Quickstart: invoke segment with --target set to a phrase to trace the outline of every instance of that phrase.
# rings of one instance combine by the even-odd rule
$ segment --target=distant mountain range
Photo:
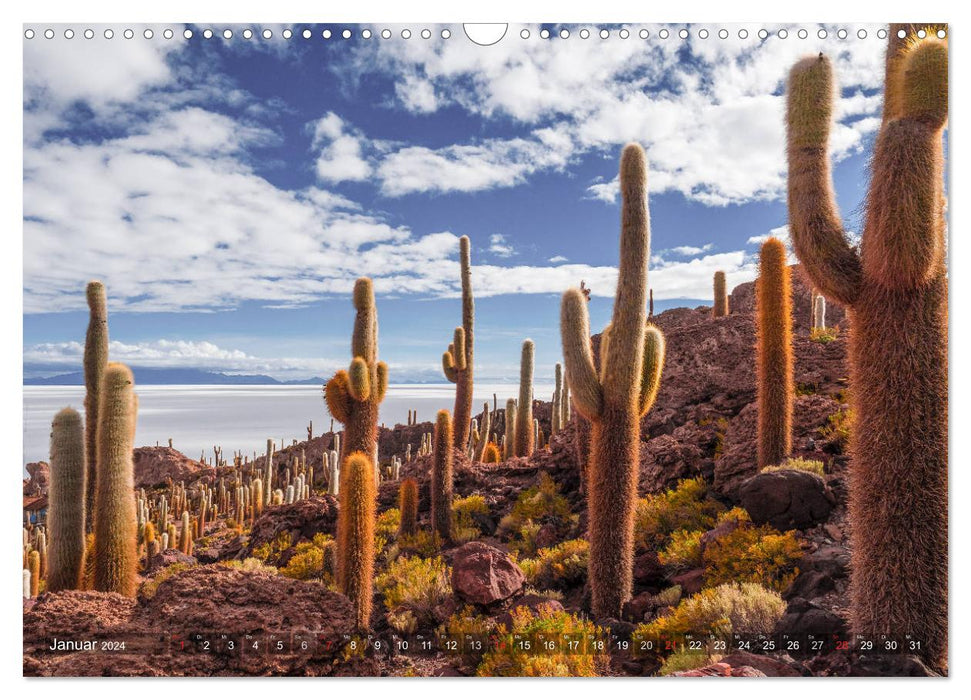
[[[137,384],[146,385],[313,385],[320,386],[328,381],[320,377],[313,377],[305,379],[282,381],[266,375],[235,375],[196,369],[172,368],[165,369],[132,367]],[[82,370],[48,377],[25,378],[22,384],[36,386],[69,385],[84,385],[84,376]]]

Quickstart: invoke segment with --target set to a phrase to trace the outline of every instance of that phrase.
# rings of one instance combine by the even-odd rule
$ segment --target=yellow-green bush
[[[284,530],[273,540],[254,547],[251,552],[251,556],[265,563],[272,564],[278,563],[280,555],[292,547],[292,538],[289,530]]]
[[[639,548],[656,550],[664,547],[669,537],[678,530],[703,531],[712,527],[716,521],[717,515],[724,510],[724,506],[708,496],[708,486],[702,478],[681,480],[675,488],[639,499],[635,522],[635,542]]]
[[[590,621],[563,611],[553,610],[551,606],[541,605],[535,614],[529,608],[521,606],[511,611],[512,624],[510,630],[504,625],[499,626],[498,633],[505,643],[501,648],[493,648],[485,654],[476,672],[478,676],[549,677],[599,676],[607,671],[610,659],[606,651],[596,654],[553,653],[535,649],[528,652],[517,649],[513,642],[515,634],[532,635],[543,633],[551,635],[604,635],[603,630]]]
[[[798,575],[797,563],[802,556],[801,547],[793,532],[782,533],[767,525],[757,527],[748,523],[742,523],[738,528],[708,544],[703,555],[705,585],[712,586],[730,582],[742,582],[757,583],[778,592],[784,591]]]
[[[839,410],[827,417],[827,423],[820,431],[822,438],[835,447],[838,453],[845,452],[849,444],[852,416],[851,408]]]
[[[674,607],[681,600],[682,592],[682,587],[679,585],[674,585],[661,591],[657,594],[653,596],[653,601],[658,608],[669,607]]]
[[[437,554],[442,548],[442,540],[438,533],[430,530],[419,530],[412,535],[403,535],[397,538],[397,542],[389,547],[388,558],[393,559],[398,556],[404,554],[416,555],[423,558],[428,558]]]
[[[495,629],[496,624],[492,618],[478,614],[472,606],[466,605],[449,616],[445,622],[437,628],[438,634],[455,639],[463,639],[468,635],[482,640],[482,651],[477,651],[470,648],[462,648],[463,655],[477,659],[487,651],[488,643],[486,637]]]
[[[196,564],[177,562],[166,567],[158,571],[155,576],[144,581],[141,586],[139,593],[142,598],[148,600],[154,596],[159,586],[165,581],[182,572],[196,567]]]
[[[391,508],[377,515],[375,526],[375,551],[380,554],[396,541],[397,537],[397,533],[400,526],[400,510],[397,508]]]
[[[389,612],[387,621],[400,632],[411,633],[418,629],[425,629],[434,624],[436,609],[447,601],[451,595],[450,569],[440,557],[426,559],[419,557],[400,557],[390,564],[384,573],[375,578],[375,585],[384,598],[385,605]]]
[[[660,676],[667,676],[677,672],[693,670],[707,665],[714,660],[706,652],[684,649],[680,649],[666,658],[657,673]]]
[[[798,470],[810,472],[816,474],[821,477],[825,477],[824,465],[822,461],[799,458],[790,458],[780,465],[764,467],[761,471],[766,472],[785,470]]]
[[[285,567],[280,569],[280,574],[287,577],[302,580],[318,579],[326,585],[333,583],[334,545],[334,539],[329,535],[322,533],[317,533],[311,542],[302,542],[296,546],[294,555],[290,559]]]
[[[254,557],[249,557],[243,560],[225,560],[217,563],[217,565],[246,572],[259,572],[277,575],[278,571],[276,567],[267,564]]]
[[[452,515],[453,521],[452,534],[455,544],[462,544],[478,538],[482,533],[474,517],[478,515],[488,516],[489,508],[483,496],[479,495],[471,495],[464,498],[455,499],[452,504]]]
[[[634,634],[650,638],[674,639],[687,633],[728,635],[734,632],[751,633],[771,631],[784,614],[786,605],[779,594],[754,583],[726,583],[713,588],[708,588],[680,602],[669,614],[640,625],[634,630]]]
[[[553,547],[540,549],[536,557],[519,561],[519,565],[530,584],[536,587],[545,587],[557,589],[564,589],[572,587],[583,582],[586,576],[589,554],[589,543],[583,539],[575,539],[563,542]]]
[[[499,536],[509,539],[509,550],[521,556],[533,556],[537,551],[535,536],[543,525],[550,525],[554,528],[557,539],[565,539],[574,531],[579,517],[573,514],[568,500],[560,494],[557,485],[547,473],[543,472],[537,485],[524,489],[519,495],[509,514],[499,522]]]
[[[831,327],[827,328],[820,327],[811,329],[810,336],[810,340],[824,344],[831,342],[837,339],[839,335],[839,327]]]
[[[671,534],[670,540],[663,550],[657,552],[660,563],[675,570],[683,570],[698,567],[702,562],[701,545],[700,541],[704,531],[697,531],[679,530]]]

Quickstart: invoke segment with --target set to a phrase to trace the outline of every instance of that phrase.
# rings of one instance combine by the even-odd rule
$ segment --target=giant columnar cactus
[[[418,482],[413,478],[407,478],[401,481],[399,492],[400,523],[398,533],[398,537],[414,535],[417,531],[418,491]]]
[[[358,451],[366,455],[372,460],[372,471],[377,463],[377,423],[379,406],[385,396],[388,380],[387,364],[378,360],[378,321],[372,282],[367,278],[359,278],[354,285],[353,300],[357,312],[352,339],[352,359],[349,369],[338,371],[325,387],[325,397],[330,413],[345,426],[344,437],[340,442],[342,459]]]
[[[105,286],[99,281],[88,282],[86,293],[89,310],[89,319],[83,356],[83,361],[86,391],[84,403],[85,411],[86,477],[86,500],[85,507],[87,531],[92,531],[94,527],[98,462],[97,461],[97,432],[99,421],[98,414],[100,403],[100,393],[102,380],[108,360],[108,331]]]
[[[454,428],[453,443],[456,448],[464,450],[469,439],[470,424],[473,396],[473,360],[474,300],[471,283],[470,242],[468,236],[461,236],[460,241],[460,250],[462,297],[462,327],[455,327],[453,341],[443,355],[442,361],[444,374],[449,381],[456,384],[456,393],[454,409]]]
[[[778,239],[769,237],[760,248],[759,275],[756,282],[756,322],[757,344],[756,351],[758,418],[757,460],[759,468],[780,464],[788,457],[791,450],[792,419],[794,394],[790,271],[787,265],[785,245]]]
[[[714,273],[713,282],[713,310],[712,315],[715,317],[722,317],[728,315],[729,311],[729,305],[727,291],[726,276],[724,271],[719,270]]]
[[[71,408],[64,408],[53,419],[50,446],[51,472],[48,524],[51,535],[49,558],[50,569],[47,581],[47,591],[73,590],[79,588],[84,559],[85,541],[85,511],[86,489],[84,430],[79,412]]]
[[[434,445],[432,475],[430,488],[431,492],[431,528],[440,535],[443,541],[447,542],[451,541],[451,510],[453,486],[453,467],[452,438],[453,424],[447,410],[440,410],[437,414],[434,435]]]
[[[517,408],[515,399],[509,398],[507,401],[504,419],[504,458],[508,459],[515,456],[515,450],[516,420]]]
[[[917,40],[914,25],[891,25],[886,64],[883,121],[875,142],[861,245],[854,248],[845,237],[832,186],[828,148],[835,93],[831,62],[822,55],[805,58],[791,69],[788,87],[789,226],[797,255],[820,293],[848,308],[850,319],[851,468],[849,472],[849,514],[853,540],[851,571],[851,625],[858,634],[910,634],[923,642],[925,658],[943,669],[948,659],[948,330],[943,133],[948,114],[948,48],[931,27],[925,40]],[[901,28],[908,37],[898,39]]]
[[[532,406],[532,385],[534,365],[534,345],[532,340],[527,339],[523,342],[521,356],[521,368],[518,405],[516,412],[516,423],[514,449],[514,456],[529,457],[533,451],[534,436]]]
[[[563,398],[562,364],[558,363],[555,366],[555,381],[553,398],[551,410],[551,436],[556,434],[561,428],[561,409]]]
[[[599,376],[593,360],[586,297],[580,289],[569,289],[563,296],[561,314],[563,354],[576,409],[592,423],[588,484],[590,558],[588,572],[592,595],[592,609],[595,616],[620,618],[623,604],[631,598],[634,543],[633,533],[637,491],[641,419],[653,404],[659,385],[664,355],[664,339],[659,330],[646,324],[647,280],[650,240],[646,187],[647,164],[642,148],[632,143],[624,148],[620,166],[620,188],[622,199],[619,273],[609,341],[601,343],[601,370]]]
[[[133,598],[137,588],[137,522],[134,490],[133,445],[136,423],[136,404],[133,375],[127,366],[117,363],[109,363],[105,371],[101,387],[98,414],[98,464],[96,500],[94,589],[105,592],[115,592]]]
[[[825,318],[826,304],[825,297],[820,294],[816,294],[813,306],[813,328],[825,328]]]
[[[336,580],[338,587],[355,605],[357,628],[368,629],[372,604],[375,549],[374,548],[376,511],[376,488],[371,454],[358,451],[351,454],[345,459],[341,472],[344,476],[341,487],[338,523]]]

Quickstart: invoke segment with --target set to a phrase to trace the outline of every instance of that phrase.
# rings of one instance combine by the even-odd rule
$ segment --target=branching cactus
[[[357,628],[368,629],[372,603],[375,549],[376,489],[371,453],[354,452],[344,461],[338,520],[338,555],[336,577],[338,588],[355,604]]]
[[[646,324],[647,283],[650,237],[646,187],[647,164],[642,148],[633,144],[624,147],[620,167],[620,189],[622,197],[619,272],[609,342],[601,344],[601,369],[599,376],[593,360],[586,297],[580,288],[569,289],[562,298],[561,331],[564,359],[573,395],[574,408],[591,422],[592,430],[588,474],[588,495],[590,555],[588,573],[592,594],[592,610],[596,617],[620,617],[623,604],[631,598],[634,543],[634,518],[636,505],[640,439],[640,421],[654,402],[659,386],[664,354],[664,338],[658,329]]]
[[[521,356],[521,368],[518,405],[516,411],[516,423],[514,447],[514,455],[520,457],[527,457],[532,454],[534,445],[534,436],[532,406],[532,384],[534,369],[534,345],[532,340],[528,339],[523,342]]]
[[[136,402],[133,376],[128,367],[119,363],[110,363],[106,368],[101,386],[98,416],[98,479],[96,496],[94,588],[103,592],[115,592],[133,598],[137,588],[137,520],[134,490],[133,443],[136,424]]]
[[[70,408],[64,408],[53,419],[50,445],[51,477],[49,492],[50,509],[48,519],[51,538],[49,557],[50,570],[47,582],[48,591],[72,590],[79,588],[84,559],[85,541],[85,513],[86,487],[84,430],[79,412]]]
[[[757,459],[759,468],[781,464],[790,455],[792,438],[792,423],[794,395],[791,296],[791,283],[785,245],[778,239],[773,237],[765,241],[761,247],[759,263],[759,275],[756,282],[756,322],[757,344],[756,350],[758,422],[757,435]]]
[[[95,490],[97,486],[97,434],[101,384],[108,360],[108,330],[105,286],[99,281],[91,281],[87,286],[87,300],[89,308],[89,319],[83,357],[84,372],[86,391],[84,404],[85,410],[86,497],[85,510],[87,531],[93,531],[95,514]]]
[[[372,462],[372,472],[377,470],[377,423],[379,408],[387,390],[388,372],[386,363],[378,361],[378,322],[372,281],[367,278],[359,278],[354,285],[353,300],[357,312],[352,339],[352,359],[349,369],[338,371],[325,387],[325,398],[331,414],[345,426],[344,437],[340,442],[341,455],[345,462],[347,456],[357,452],[369,456]],[[343,483],[338,489],[343,490]]]
[[[437,532],[446,543],[451,541],[451,511],[453,484],[452,422],[447,410],[440,410],[437,414],[434,435],[434,444],[431,486],[431,524],[433,531]]]
[[[948,330],[943,133],[948,115],[948,46],[936,37],[936,27],[928,28],[926,39],[917,40],[915,25],[890,25],[882,124],[875,143],[861,244],[857,250],[845,237],[832,186],[828,149],[835,93],[831,61],[822,55],[805,58],[794,66],[788,80],[788,186],[789,226],[797,256],[819,292],[847,308],[850,318],[851,455],[849,513],[853,540],[850,587],[852,629],[860,634],[911,634],[925,643],[924,657],[940,668],[946,667],[948,648]]]
[[[719,270],[714,273],[713,282],[713,317],[723,317],[728,315],[729,311],[729,306],[727,290],[726,276],[724,271]]]
[[[406,478],[400,483],[399,496],[400,522],[398,533],[398,537],[414,535],[417,531],[418,495],[418,482],[413,478]]]
[[[469,428],[472,409],[473,391],[474,301],[471,283],[470,243],[468,236],[461,236],[460,241],[462,299],[462,326],[455,328],[453,339],[442,359],[444,374],[449,381],[456,384],[456,393],[454,409],[454,425],[453,444],[458,449],[464,449],[469,439]]]

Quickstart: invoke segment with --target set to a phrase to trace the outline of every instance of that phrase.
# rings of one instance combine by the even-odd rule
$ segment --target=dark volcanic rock
[[[765,673],[749,666],[743,666],[733,667],[726,663],[722,662],[718,662],[696,669],[672,673],[670,676],[675,677],[766,677]]]
[[[187,457],[182,453],[170,447],[141,447],[133,449],[135,488],[151,488],[165,485],[170,481],[174,483],[184,482],[188,485],[203,478],[210,479],[214,478],[216,473],[214,468]]]
[[[480,542],[473,541],[459,547],[453,554],[452,569],[452,585],[454,593],[463,601],[480,605],[489,605],[509,598],[521,590],[525,582],[525,576],[517,564],[510,559],[508,555],[496,548]]]
[[[162,569],[177,563],[192,565],[199,563],[196,557],[187,555],[177,549],[169,548],[159,553],[152,558],[145,573],[150,576]]]
[[[781,659],[774,657],[755,654],[743,651],[735,651],[720,660],[733,667],[747,666],[758,670],[768,677],[796,677],[807,675]]]
[[[292,547],[300,542],[312,540],[316,533],[335,534],[338,509],[337,499],[328,494],[297,501],[291,504],[266,507],[253,524],[245,551],[245,556],[250,556],[253,550],[261,545],[273,542],[286,531],[290,534]],[[286,562],[281,560],[277,564],[282,565]]]
[[[798,470],[779,470],[757,474],[743,483],[739,492],[742,506],[747,510],[753,522],[757,524],[767,523],[780,530],[805,529],[825,521],[832,509],[834,500],[821,477],[810,472]]]
[[[787,609],[783,617],[777,624],[775,630],[775,634],[788,634],[796,636],[810,633],[815,634],[828,635],[837,634],[841,635],[847,633],[847,624],[845,620],[834,613],[803,598],[794,598],[789,601]]]

